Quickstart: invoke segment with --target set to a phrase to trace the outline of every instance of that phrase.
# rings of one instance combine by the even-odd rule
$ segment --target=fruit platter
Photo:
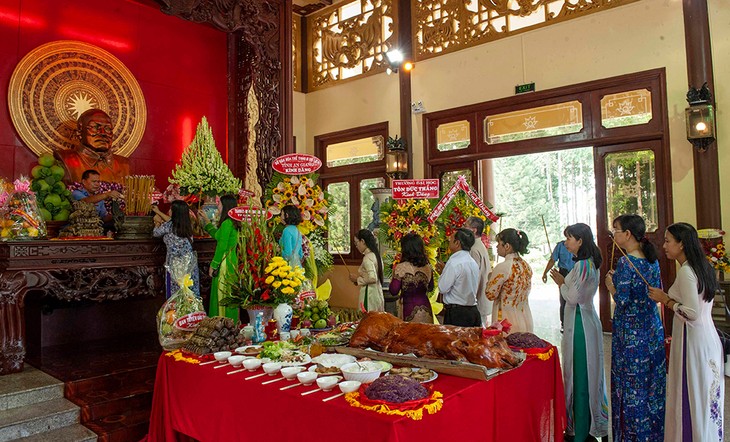
[[[326,300],[316,299],[308,299],[303,307],[297,311],[297,314],[300,319],[300,324],[302,328],[309,328],[318,331],[330,330],[336,323],[336,317],[330,308]]]

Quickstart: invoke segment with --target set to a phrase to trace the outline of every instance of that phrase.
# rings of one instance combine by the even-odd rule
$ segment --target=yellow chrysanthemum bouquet
[[[270,292],[276,303],[282,303],[291,304],[299,292],[301,284],[305,279],[304,270],[301,266],[292,268],[285,259],[279,256],[274,256],[265,270],[266,277],[265,282],[272,288]]]

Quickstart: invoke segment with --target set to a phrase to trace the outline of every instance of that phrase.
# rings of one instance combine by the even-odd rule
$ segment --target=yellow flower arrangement
[[[279,256],[274,256],[265,269],[266,278],[265,283],[271,285],[271,292],[273,297],[277,303],[291,303],[299,292],[299,288],[305,279],[304,270],[301,266],[292,268],[285,259]]]
[[[298,207],[302,215],[302,221],[298,226],[301,233],[306,236],[312,231],[320,229],[326,230],[328,210],[328,204],[325,193],[316,182],[316,176],[287,176],[276,173],[266,193],[266,207],[268,212],[272,217],[272,225],[280,224],[283,228],[283,222],[279,216],[283,207],[290,204]]]

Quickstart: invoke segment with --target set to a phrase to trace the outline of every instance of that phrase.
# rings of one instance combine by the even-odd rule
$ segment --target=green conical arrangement
[[[176,165],[169,182],[180,186],[181,194],[203,194],[209,196],[232,194],[237,195],[241,187],[241,181],[235,177],[223,160],[216,147],[212,132],[205,117],[203,117],[196,130],[195,138],[182,154],[180,164]]]

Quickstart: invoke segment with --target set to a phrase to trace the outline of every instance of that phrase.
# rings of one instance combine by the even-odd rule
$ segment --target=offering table
[[[25,303],[27,294],[38,292],[62,301],[111,301],[137,297],[147,297],[164,296],[164,265],[166,250],[164,243],[158,239],[142,240],[73,240],[17,241],[0,242],[0,375],[22,371],[26,353],[26,328]],[[213,255],[215,243],[212,239],[195,240],[194,246],[198,253],[202,289],[206,282],[209,287],[208,267]]]
[[[262,383],[276,378],[267,376],[246,380],[250,376],[263,371],[227,374],[233,367],[214,368],[218,363],[201,366],[176,360],[165,353],[159,359],[147,442],[196,439],[200,441],[277,441],[294,440],[339,441],[420,442],[438,440],[477,441],[562,441],[566,418],[562,379],[557,349],[546,361],[531,357],[516,369],[505,372],[487,381],[481,381],[440,374],[430,385],[443,394],[443,408],[435,414],[425,414],[419,422],[406,417],[381,414],[350,406],[342,396],[324,403],[325,398],[338,394],[339,390],[301,395],[317,386],[300,386],[281,391],[280,388],[296,382],[283,380],[266,385]]]

